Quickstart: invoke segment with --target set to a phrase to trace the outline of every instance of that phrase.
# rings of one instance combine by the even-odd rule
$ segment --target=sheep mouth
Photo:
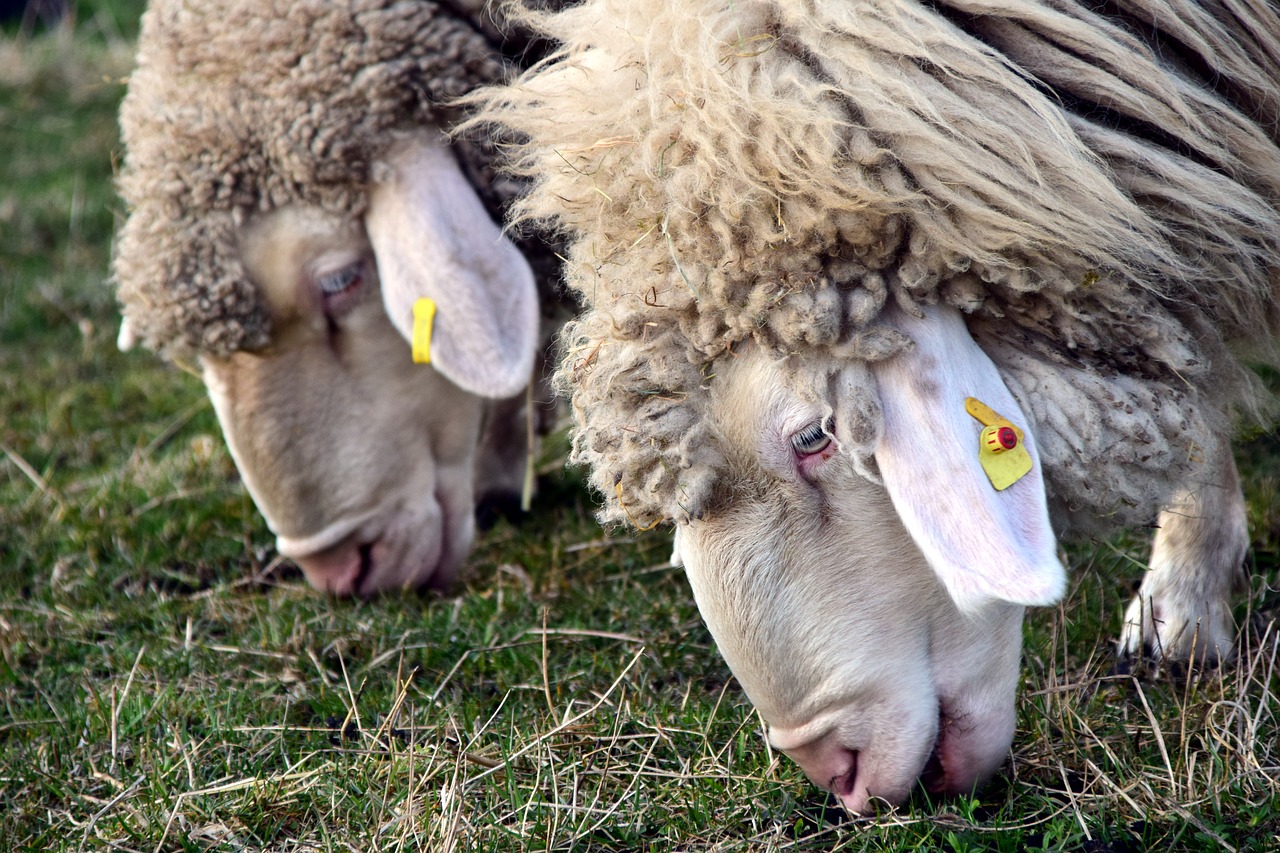
[[[352,584],[352,591],[357,595],[362,596],[366,595],[363,588],[373,569],[374,564],[372,551],[374,546],[373,542],[367,542],[358,546],[357,551],[359,558],[359,567]]]
[[[949,793],[951,789],[948,783],[946,765],[944,759],[944,743],[948,738],[955,722],[947,712],[946,708],[940,704],[938,730],[931,752],[920,774],[919,781],[923,788],[931,795],[943,795]]]
[[[939,752],[938,746],[936,744],[925,765],[920,775],[920,783],[927,792],[933,795],[941,795],[947,791],[945,770]]]

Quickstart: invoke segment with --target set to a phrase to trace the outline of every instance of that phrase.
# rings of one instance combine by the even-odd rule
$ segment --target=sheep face
[[[278,537],[279,552],[296,560],[315,587],[341,594],[413,585],[449,583],[462,561],[472,537],[472,470],[484,405],[480,397],[464,392],[428,366],[414,364],[381,305],[376,261],[363,226],[310,208],[282,208],[253,222],[243,235],[242,252],[247,267],[270,307],[274,332],[269,349],[203,360],[203,374],[229,446],[253,499]]]
[[[794,758],[816,784],[834,791],[851,810],[864,813],[877,800],[900,803],[919,778],[935,793],[967,792],[1001,765],[1012,740],[1023,606],[1059,596],[1063,579],[1038,477],[1000,493],[968,472],[982,424],[967,425],[961,394],[959,418],[931,408],[938,399],[949,406],[958,383],[1010,413],[1017,405],[962,363],[972,356],[978,368],[991,367],[964,332],[962,320],[933,308],[924,319],[897,317],[895,323],[918,343],[909,351],[878,365],[816,358],[775,361],[754,347],[720,363],[711,390],[708,412],[727,466],[709,512],[677,528],[677,547],[704,618],[727,662],[769,725],[771,742]],[[882,425],[869,436],[857,426],[869,420]]]
[[[407,136],[379,165],[366,212],[358,219],[298,203],[251,218],[240,233],[240,259],[271,313],[272,341],[264,350],[202,357],[203,376],[236,463],[254,500],[278,538],[279,551],[299,563],[314,587],[339,594],[369,594],[379,590],[450,583],[465,557],[473,536],[474,496],[507,489],[521,464],[476,466],[487,415],[523,421],[526,414],[516,402],[531,373],[538,326],[537,295],[528,265],[487,214],[435,132]],[[438,309],[426,327],[414,319],[422,302]],[[510,437],[510,424],[490,419],[488,436]],[[484,448],[510,461],[512,448]]]

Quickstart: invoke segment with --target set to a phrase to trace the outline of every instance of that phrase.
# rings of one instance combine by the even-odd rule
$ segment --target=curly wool
[[[298,201],[354,216],[364,211],[371,164],[395,141],[395,132],[427,125],[446,127],[459,117],[451,103],[480,85],[508,77],[509,63],[474,22],[442,3],[383,0],[191,3],[186,0],[153,0],[143,19],[138,59],[120,115],[127,158],[117,185],[130,210],[117,241],[113,270],[125,316],[146,345],[172,356],[196,352],[220,356],[267,345],[270,328],[264,301],[242,266],[237,242],[239,226],[252,214]],[[494,172],[492,146],[463,140],[457,147],[464,168],[494,214],[519,188]]]
[[[513,169],[535,183],[517,211],[568,236],[567,280],[589,307],[564,333],[560,381],[571,393],[578,426],[574,453],[607,500],[600,519],[641,524],[697,517],[715,505],[724,460],[702,408],[719,358],[750,339],[781,358],[825,354],[875,362],[912,344],[879,321],[885,304],[949,303],[969,314],[970,329],[1035,422],[1053,504],[1067,524],[1087,513],[1121,524],[1148,520],[1237,408],[1259,414],[1265,397],[1230,347],[1268,348],[1276,331],[1280,267],[1280,21],[1274,8],[1257,0],[1137,0],[1101,6],[1064,0],[861,0],[857,3],[591,0],[556,15],[528,14],[529,24],[560,43],[560,52],[507,88],[487,92],[484,117],[524,136]],[[878,435],[875,423],[851,425],[857,435]]]

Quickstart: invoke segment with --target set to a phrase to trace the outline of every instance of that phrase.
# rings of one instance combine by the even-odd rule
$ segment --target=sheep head
[[[525,54],[526,40],[473,3],[385,0],[190,3],[185,0],[150,0],[139,37],[138,60],[119,114],[126,156],[117,183],[129,212],[116,241],[112,275],[124,316],[121,345],[140,344],[174,360],[198,361],[245,481],[286,554],[297,558],[317,587],[342,592],[448,581],[471,539],[472,494],[520,487],[525,448],[523,398],[538,340],[537,297],[528,265],[493,224],[519,185],[495,174],[492,141],[458,137],[446,148],[440,133],[462,118],[455,100],[480,85],[503,80]],[[436,306],[429,365],[410,360],[414,304],[425,298]],[[520,423],[518,446],[506,439]]]
[[[1064,576],[1049,523],[1033,435],[1023,432],[1033,469],[1002,491],[995,489],[978,462],[981,424],[965,411],[965,397],[976,395],[1021,422],[1020,409],[954,310],[933,307],[920,318],[890,311],[892,322],[918,343],[882,363],[816,358],[777,360],[753,345],[719,363],[707,408],[726,466],[707,513],[678,527],[678,551],[716,644],[768,724],[773,745],[792,756],[816,784],[834,790],[852,811],[867,811],[874,800],[901,802],[920,776],[934,792],[968,792],[1002,763],[1012,740],[1022,605],[1053,602],[1062,592]]]
[[[473,482],[478,453],[521,453],[525,448],[481,448],[488,400],[519,395],[531,376],[538,331],[537,294],[525,260],[492,223],[440,141],[426,133],[408,139],[383,162],[364,218],[343,216],[297,203],[249,220],[240,233],[239,255],[249,278],[262,294],[271,318],[271,343],[260,350],[201,356],[202,373],[230,448],[249,491],[277,537],[279,552],[297,561],[315,587],[341,594],[449,583],[465,557],[473,535],[473,495],[513,484]],[[417,363],[410,357],[414,304],[423,298],[438,306],[430,340],[430,363]]]

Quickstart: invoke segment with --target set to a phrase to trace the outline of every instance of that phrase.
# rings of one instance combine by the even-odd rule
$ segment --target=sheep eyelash
[[[317,284],[323,296],[327,298],[336,296],[346,292],[358,286],[363,279],[362,264],[358,263],[316,276]]]
[[[791,438],[791,443],[794,450],[804,456],[811,456],[821,452],[829,446],[832,440],[831,435],[826,430],[822,421],[816,421],[795,434]]]
[[[371,267],[367,260],[363,258],[339,267],[326,267],[323,272],[312,273],[312,282],[318,293],[323,312],[330,320],[344,313],[357,302],[365,291],[365,286],[370,279]]]

